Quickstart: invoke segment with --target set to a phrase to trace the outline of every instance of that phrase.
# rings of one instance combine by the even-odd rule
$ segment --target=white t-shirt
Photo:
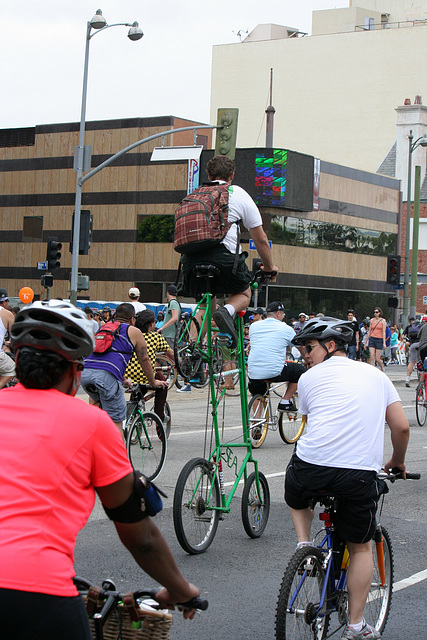
[[[132,304],[135,310],[135,312],[136,314],[142,311],[146,310],[146,306],[138,301],[134,300],[130,300],[130,304]]]
[[[266,319],[252,323],[249,329],[250,350],[248,361],[248,375],[251,380],[267,380],[280,374],[285,364],[287,348],[295,335],[294,329],[285,323],[273,317],[267,317]]]
[[[241,220],[246,229],[249,230],[262,225],[262,218],[257,206],[249,194],[242,188],[236,185],[230,185],[228,190],[229,192],[229,207],[228,218],[229,222],[236,222]],[[231,253],[236,253],[237,235],[237,224],[232,224],[228,232],[222,242]],[[219,183],[224,183],[224,181],[218,180]],[[239,252],[242,252],[240,247]]]
[[[394,386],[386,375],[371,365],[351,360],[345,357],[333,356],[326,361],[311,368],[300,377],[298,385],[299,412],[307,416],[307,433],[297,442],[297,454],[300,459],[309,463],[331,467],[371,470],[377,471],[381,469],[383,458],[384,430],[386,407],[401,400]]]

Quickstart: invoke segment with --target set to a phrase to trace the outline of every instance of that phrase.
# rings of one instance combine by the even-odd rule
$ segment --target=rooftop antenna
[[[270,103],[265,112],[267,114],[266,123],[266,148],[273,148],[273,138],[274,118],[275,110],[272,104],[272,97],[273,75],[273,67],[270,70]]]
[[[239,37],[240,41],[241,42],[248,34],[248,29],[244,30],[245,29],[238,29],[240,30],[236,32],[234,31],[231,32],[238,37]]]

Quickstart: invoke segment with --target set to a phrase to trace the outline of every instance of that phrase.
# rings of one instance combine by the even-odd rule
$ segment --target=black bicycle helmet
[[[352,323],[347,321],[343,321],[335,318],[325,316],[320,318],[315,318],[307,322],[303,329],[292,339],[292,344],[296,346],[302,346],[310,339],[314,339],[320,342],[327,340],[335,340],[342,344],[348,344],[351,340],[354,333]]]
[[[17,315],[11,329],[11,340],[14,348],[27,347],[54,352],[69,361],[76,361],[88,356],[94,351],[94,334],[91,321],[87,319],[85,313],[67,301],[52,300],[50,301],[38,301],[23,308]]]

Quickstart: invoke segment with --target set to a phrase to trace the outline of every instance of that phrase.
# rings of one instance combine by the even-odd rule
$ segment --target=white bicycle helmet
[[[301,331],[293,338],[292,343],[297,346],[302,346],[310,339],[314,339],[320,342],[327,340],[335,340],[340,343],[347,344],[351,341],[354,333],[352,323],[348,321],[344,321],[334,318],[325,316],[320,318],[315,318],[307,322]]]
[[[17,315],[11,329],[11,340],[14,348],[27,347],[54,352],[69,361],[76,361],[89,356],[94,350],[94,336],[92,323],[83,312],[67,301],[55,300],[49,301],[38,301],[23,308]]]

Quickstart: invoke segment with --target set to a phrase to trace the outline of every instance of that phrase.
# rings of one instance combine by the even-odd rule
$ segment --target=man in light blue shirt
[[[252,395],[263,394],[267,391],[267,381],[274,382],[288,381],[289,383],[285,394],[279,404],[279,410],[288,411],[295,411],[296,407],[291,401],[293,394],[297,388],[297,383],[300,377],[305,370],[303,366],[292,362],[286,362],[287,349],[295,335],[295,330],[284,322],[285,313],[283,304],[278,301],[273,301],[267,306],[267,319],[252,324],[249,329],[250,349],[248,364],[249,383],[248,388]]]

